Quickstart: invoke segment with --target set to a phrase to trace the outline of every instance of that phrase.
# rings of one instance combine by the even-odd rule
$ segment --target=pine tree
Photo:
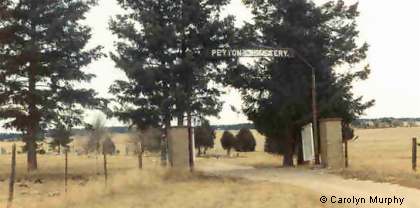
[[[283,165],[288,166],[293,165],[293,156],[298,134],[301,126],[311,121],[311,71],[301,58],[305,58],[315,68],[319,117],[341,117],[345,123],[349,123],[359,116],[363,114],[364,110],[373,105],[374,101],[363,102],[361,97],[355,97],[352,92],[352,83],[357,80],[366,79],[370,71],[368,66],[357,71],[350,71],[343,73],[334,72],[335,67],[353,68],[365,60],[368,44],[357,45],[356,40],[358,35],[356,19],[359,14],[356,4],[348,6],[341,0],[336,2],[332,1],[319,6],[308,0],[280,0],[276,1],[262,0],[245,0],[244,3],[251,8],[254,15],[255,25],[247,24],[241,34],[247,36],[256,45],[291,48],[297,51],[295,59],[261,59],[250,67],[244,66],[232,67],[227,76],[230,84],[242,90],[244,102],[244,111],[249,119],[253,121],[257,130],[269,138],[282,140],[284,158]]]
[[[243,152],[251,152],[255,151],[256,143],[256,141],[252,133],[249,129],[245,128],[241,128],[237,135],[236,136],[237,140],[236,145],[235,147],[236,151]]]
[[[194,141],[195,146],[198,150],[198,157],[202,154],[206,154],[207,150],[207,149],[212,148],[214,147],[215,131],[211,127],[209,121],[205,119],[203,119],[200,126],[195,128],[195,132]]]
[[[117,52],[110,55],[115,62],[117,67],[123,70],[127,76],[127,81],[119,80],[111,87],[110,92],[115,94],[120,105],[115,109],[113,115],[124,121],[142,128],[152,127],[169,128],[172,119],[177,118],[179,126],[183,124],[184,116],[187,116],[188,127],[190,125],[192,116],[216,115],[221,109],[221,103],[217,100],[221,92],[215,85],[210,83],[219,73],[220,60],[207,60],[205,56],[200,55],[199,52],[205,49],[218,47],[228,43],[234,34],[233,17],[222,19],[219,14],[221,7],[227,4],[227,0],[216,1],[198,0],[146,0],[142,1],[118,0],[119,4],[129,13],[115,17],[110,23],[110,29],[118,36],[119,40],[116,44]]]
[[[104,104],[103,100],[93,98],[97,95],[93,90],[79,88],[80,83],[91,81],[93,75],[80,70],[102,55],[99,46],[89,49],[84,48],[91,37],[90,28],[81,24],[80,21],[85,19],[86,12],[97,3],[96,0],[54,0],[46,1],[18,0],[16,1],[2,1],[0,8],[2,17],[0,21],[0,85],[1,89],[0,100],[0,118],[7,119],[6,128],[13,128],[23,132],[28,154],[27,162],[29,171],[37,169],[36,148],[36,141],[43,138],[43,132],[47,129],[52,129],[61,125],[74,126],[82,123],[83,108],[98,106]]]
[[[237,143],[237,139],[236,138],[232,133],[228,131],[224,131],[220,140],[222,146],[227,152],[227,156],[230,156],[231,150],[235,147]]]

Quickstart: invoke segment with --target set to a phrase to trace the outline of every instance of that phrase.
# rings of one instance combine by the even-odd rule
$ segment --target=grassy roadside
[[[386,172],[378,170],[364,169],[366,170],[360,170],[349,168],[350,169],[345,169],[338,171],[331,171],[331,173],[342,176],[342,177],[351,179],[368,180],[376,182],[385,183],[397,184],[406,187],[420,189],[420,174],[416,173],[400,172],[401,173],[393,172]]]
[[[38,207],[49,208],[119,208],[144,207],[157,207],[161,208],[182,207],[192,208],[199,207],[207,208],[222,207],[240,208],[245,207],[266,208],[273,207],[291,208],[295,207],[304,208],[311,208],[324,207],[319,202],[317,196],[312,192],[295,187],[278,183],[256,182],[228,177],[210,177],[198,172],[196,173],[171,171],[159,168],[148,168],[144,170],[134,170],[122,171],[112,176],[106,188],[103,181],[100,177],[92,178],[83,185],[74,183],[69,188],[68,193],[47,191],[47,190],[57,188],[61,185],[58,181],[47,182],[42,184],[27,183],[28,187],[19,187],[14,207],[21,207],[34,208]],[[0,204],[4,204],[6,200],[1,200]]]
[[[199,174],[194,174],[178,172],[158,172],[155,171],[149,172],[148,171],[128,177],[132,179],[129,186],[122,184],[120,179],[100,197],[90,198],[86,201],[67,201],[65,205],[56,207],[99,207],[103,208],[126,207],[185,207],[190,208],[201,207],[205,208],[224,207],[238,208],[247,207],[280,207],[285,208],[300,207],[305,208],[322,207],[314,194],[313,196],[310,192],[289,186],[284,186],[281,184],[253,182],[238,179],[214,177],[209,177]],[[78,199],[77,194],[74,198]]]
[[[313,208],[322,207],[318,200],[318,196],[310,191],[291,186],[278,183],[256,182],[226,177],[209,177],[198,172],[193,174],[189,172],[176,172],[160,168],[158,158],[152,157],[145,157],[145,170],[138,170],[136,157],[118,156],[109,157],[109,166],[110,180],[106,188],[101,167],[102,158],[97,160],[93,157],[70,155],[70,175],[68,192],[64,193],[63,168],[63,156],[39,155],[40,169],[36,172],[27,175],[25,168],[25,155],[19,155],[17,164],[18,174],[15,189],[15,199],[14,207],[39,208],[116,208],[149,207],[169,208],[176,207],[202,207],[206,208],[221,207],[230,207],[234,208],[251,207],[260,208],[274,207],[291,208],[295,207],[304,208]],[[0,165],[5,168],[0,169],[0,207],[5,206],[7,197],[9,157],[0,156]],[[246,163],[256,163],[265,159],[259,156]],[[235,158],[225,159],[235,163]],[[202,159],[211,162],[213,159]],[[35,182],[38,178],[42,182]]]

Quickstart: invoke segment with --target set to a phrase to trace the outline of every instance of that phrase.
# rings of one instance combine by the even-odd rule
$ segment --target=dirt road
[[[212,175],[232,176],[244,178],[249,180],[277,182],[283,184],[288,184],[311,190],[319,194],[319,197],[325,196],[327,207],[352,207],[374,208],[378,207],[383,208],[387,207],[412,208],[420,208],[420,190],[416,189],[403,187],[398,185],[383,183],[379,183],[368,181],[362,181],[350,179],[344,179],[338,176],[326,173],[326,170],[305,170],[292,168],[288,169],[278,168],[272,168],[256,169],[252,167],[227,164],[222,162],[217,162],[210,165],[199,165],[198,169]]]

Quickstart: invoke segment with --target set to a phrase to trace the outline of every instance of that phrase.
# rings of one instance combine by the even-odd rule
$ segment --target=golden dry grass
[[[17,159],[17,180],[15,188],[15,200],[14,207],[42,207],[46,208],[53,207],[99,207],[103,208],[134,207],[225,207],[282,207],[286,208],[299,207],[322,207],[317,198],[312,192],[288,185],[286,186],[278,183],[258,182],[252,182],[238,179],[217,177],[209,177],[199,173],[179,172],[169,171],[160,167],[158,156],[150,154],[144,161],[145,170],[137,170],[137,158],[133,156],[108,156],[110,180],[106,188],[104,182],[102,157],[88,156],[78,156],[70,153],[69,160],[69,183],[68,192],[64,193],[64,155],[39,155],[39,170],[30,174],[26,173],[25,154],[18,154]],[[225,160],[233,163],[251,165],[261,164],[273,162],[279,159],[273,157],[273,161],[267,160],[268,154],[262,153],[263,147],[262,136],[257,134],[257,153],[240,153],[240,157],[233,157]],[[10,162],[10,155],[0,155],[0,206],[4,206],[6,201]],[[112,137],[118,147],[124,148],[129,136],[117,134]],[[225,151],[220,147],[219,137],[216,142],[215,149],[210,151],[213,155],[225,155]],[[0,143],[0,146],[10,150],[12,143]],[[216,158],[200,158],[197,162],[211,161]],[[42,183],[35,183],[36,179],[41,179]],[[23,143],[18,143],[19,147]]]
[[[136,169],[136,157],[115,156],[109,157],[109,171],[111,176],[107,187],[105,187],[103,175],[96,175],[96,158],[72,155],[70,159],[70,177],[68,194],[64,193],[63,168],[63,156],[39,155],[40,170],[29,175],[25,171],[24,155],[19,155],[17,167],[18,173],[16,187],[14,207],[42,207],[46,208],[53,207],[90,207],[112,208],[139,207],[161,207],[165,208],[176,207],[231,207],[235,208],[244,207],[301,207],[305,208],[322,207],[313,193],[291,186],[285,186],[279,183],[253,182],[237,179],[205,176],[199,173],[180,172],[170,171],[160,168],[156,157],[146,157],[144,170]],[[1,156],[0,160],[2,169],[0,169],[0,207],[6,204],[8,168],[10,164],[9,157]],[[41,179],[43,183],[35,183],[35,179]],[[98,170],[102,173],[100,158]]]
[[[397,128],[375,129],[360,129],[355,132],[359,137],[359,139],[355,141],[349,142],[349,158],[350,168],[340,172],[344,176],[362,179],[367,179],[382,182],[386,182],[395,183],[411,187],[420,188],[420,173],[412,171],[411,166],[411,151],[412,137],[420,137],[420,127],[414,128]]]
[[[51,194],[60,193],[61,195],[64,191],[64,156],[60,155],[38,155],[39,170],[28,174],[26,170],[26,158],[24,154],[19,154],[17,157],[17,172],[15,189],[17,201],[29,201],[35,199],[40,200]],[[95,158],[94,156],[83,156],[69,155],[69,187],[81,187],[91,181],[103,181],[103,163],[102,157]],[[137,161],[135,157],[112,156],[108,156],[108,169],[110,176],[131,170],[136,169],[137,165]],[[8,182],[10,170],[10,155],[0,155],[0,201],[5,202],[7,195]],[[158,161],[148,157],[147,166],[152,167],[158,166]],[[42,183],[36,183],[35,180],[41,180]]]
[[[59,202],[56,207],[98,207],[104,208],[125,207],[192,207],[201,207],[205,208],[222,207],[230,207],[234,208],[245,207],[280,207],[320,207],[315,196],[303,190],[299,190],[294,187],[289,186],[285,187],[278,184],[261,183],[225,178],[206,177],[199,174],[181,173],[175,173],[156,170],[151,171],[133,172],[115,177],[115,183],[108,189],[104,191],[100,191],[96,190],[96,194],[80,200],[79,193],[76,193],[74,197],[68,198],[62,206],[63,202]],[[306,201],[298,200],[302,198],[308,199]],[[89,189],[88,193],[93,193]]]
[[[138,171],[136,156],[109,156],[109,170],[111,177],[108,187],[105,189],[102,171],[102,157],[96,160],[94,156],[82,156],[70,155],[70,170],[69,192],[64,195],[63,168],[63,155],[39,155],[40,170],[29,175],[25,171],[25,155],[20,154],[17,159],[18,181],[16,185],[16,207],[159,207],[300,207],[320,207],[317,196],[310,192],[291,186],[285,186],[279,183],[255,182],[229,178],[208,177],[201,174],[179,173],[169,172],[159,167],[159,158],[155,155],[149,155],[145,160],[145,170]],[[411,171],[411,137],[420,136],[420,128],[390,128],[381,129],[357,130],[358,140],[349,143],[350,168],[335,173],[350,177],[385,182],[397,183],[406,186],[420,188],[420,174]],[[197,163],[210,164],[216,160],[222,160],[227,163],[260,167],[277,167],[281,165],[281,157],[267,154],[263,152],[264,137],[253,131],[257,141],[257,151],[252,153],[233,153],[231,157],[226,157],[226,153],[222,148],[219,140],[222,132],[218,131],[214,149],[208,152],[208,157],[197,158]],[[0,155],[0,206],[4,206],[7,194],[7,186],[10,162],[10,155]],[[113,135],[118,146],[124,147],[128,135]],[[10,148],[12,143],[0,143],[0,147]],[[42,179],[42,184],[33,183],[37,179]]]

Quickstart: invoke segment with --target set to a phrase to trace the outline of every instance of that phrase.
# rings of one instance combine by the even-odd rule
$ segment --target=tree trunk
[[[184,124],[183,120],[184,122],[184,116],[183,115],[179,115],[177,118],[177,122],[178,126],[183,126]]]
[[[161,143],[161,166],[163,166],[163,167],[167,166],[168,155],[167,154],[167,135],[166,135],[168,131],[166,129],[165,132],[166,132],[165,134],[162,138]]]
[[[30,172],[38,169],[37,163],[36,144],[34,137],[31,137],[31,139],[30,137],[26,143],[27,151],[27,168],[28,172]]]
[[[230,157],[231,153],[231,148],[228,148],[227,151],[227,156]]]
[[[37,169],[37,157],[36,152],[37,146],[36,141],[38,125],[39,120],[34,98],[33,94],[30,97],[31,102],[29,104],[29,122],[28,131],[25,139],[27,150],[27,165],[28,173]],[[34,93],[35,87],[35,81],[30,81],[33,79],[30,79],[29,84],[29,90]]]
[[[170,121],[169,116],[166,116],[165,121],[164,134],[161,138],[161,166],[165,167],[166,165],[167,167],[168,158],[170,163],[171,161],[170,157],[172,156],[168,155],[168,135],[170,127]]]
[[[193,137],[192,120],[191,111],[188,111],[187,114],[187,121],[188,135],[189,159],[190,170],[193,171],[194,169],[194,157],[193,152],[194,148],[193,143]]]
[[[202,147],[198,147],[198,151],[197,156],[201,156],[202,153],[201,148]]]
[[[293,158],[294,152],[294,142],[293,135],[291,129],[289,129],[285,139],[284,146],[283,164],[283,167],[290,167],[294,166]]]
[[[36,147],[37,149],[36,139],[39,128],[40,114],[36,106],[38,102],[37,103],[36,86],[36,75],[38,60],[37,46],[34,44],[32,47],[34,59],[30,62],[28,81],[28,110],[27,129],[27,134],[25,139],[27,148],[27,166],[28,172],[34,171],[38,168],[37,163],[37,158]],[[35,31],[36,29],[35,25],[32,24],[31,27],[32,31]],[[34,43],[37,41],[35,37]]]

